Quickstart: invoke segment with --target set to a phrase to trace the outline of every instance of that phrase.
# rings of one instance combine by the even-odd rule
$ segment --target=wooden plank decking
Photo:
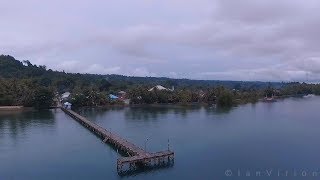
[[[103,139],[103,142],[107,143],[113,146],[118,150],[119,150],[128,156],[128,157],[119,158],[117,161],[117,170],[119,175],[129,173],[132,171],[136,171],[140,166],[149,167],[154,167],[166,165],[172,165],[174,162],[174,152],[169,150],[155,153],[150,153],[130,142],[116,134],[111,132],[100,126],[94,123],[82,116],[71,110],[68,110],[64,108],[61,108],[64,112],[80,123],[98,136]]]

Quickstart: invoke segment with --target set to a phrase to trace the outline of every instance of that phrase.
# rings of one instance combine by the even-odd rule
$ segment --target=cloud
[[[279,81],[309,81],[309,79],[307,79],[306,72],[301,70],[284,70],[265,68],[261,68],[259,69],[243,69],[234,71],[214,72],[204,72],[197,75],[199,77],[206,79],[210,79],[213,77],[217,77],[222,80],[237,80],[241,81],[244,76],[247,80],[254,81],[258,80],[263,81],[274,81],[275,78]],[[320,76],[317,76],[318,79]]]
[[[103,73],[116,73],[140,76],[163,76],[205,79],[256,80],[280,81],[303,80],[309,73],[309,78],[315,81],[320,81],[320,43],[318,34],[320,27],[319,1],[281,0],[241,0],[237,1],[225,0],[191,0],[187,2],[180,0],[147,1],[141,0],[132,2],[127,0],[113,1],[95,1],[89,3],[81,0],[74,6],[75,1],[40,2],[33,0],[23,3],[14,0],[0,2],[0,7],[13,7],[12,11],[2,11],[1,22],[5,24],[0,35],[0,49],[21,59],[26,59],[44,64],[51,68],[64,69],[71,72]]]
[[[156,76],[158,75],[149,71],[145,68],[137,68],[135,69],[131,72],[128,73],[128,75],[131,75],[141,77],[151,77]]]
[[[85,73],[100,74],[116,74],[120,73],[121,68],[117,66],[115,67],[111,67],[105,68],[107,67],[102,67],[101,65],[97,64],[93,64],[91,65],[87,68],[85,69]]]

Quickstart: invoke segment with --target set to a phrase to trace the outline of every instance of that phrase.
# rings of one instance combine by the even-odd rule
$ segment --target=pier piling
[[[144,150],[143,149],[130,142],[114,133],[112,133],[104,128],[96,124],[82,116],[71,110],[66,109],[61,107],[64,112],[77,121],[89,130],[91,131],[102,139],[104,143],[108,143],[117,149],[117,153],[119,149],[123,154],[128,155],[128,157],[122,157],[117,160],[117,171],[119,175],[124,175],[132,173],[138,169],[142,166],[142,167],[147,169],[173,165],[174,161],[174,152],[169,150],[169,144],[168,146],[168,150],[154,153],[146,152],[146,145]]]

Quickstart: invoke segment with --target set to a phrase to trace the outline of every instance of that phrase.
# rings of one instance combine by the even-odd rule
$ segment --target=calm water
[[[83,109],[78,111],[93,121],[110,130],[119,134],[144,148],[147,137],[149,139],[146,144],[148,151],[158,151],[167,149],[167,141],[170,140],[170,148],[176,152],[174,167],[138,174],[134,176],[120,178],[116,172],[116,160],[119,156],[113,149],[103,143],[97,138],[60,110],[40,111],[42,112],[31,111],[8,113],[0,112],[0,180],[14,179],[108,179],[228,179],[320,179],[320,96],[312,98],[293,98],[279,101],[275,103],[261,103],[244,105],[227,110],[218,110],[210,108],[200,107],[187,108],[172,106],[143,107],[97,109]],[[245,177],[246,170],[251,173],[251,177]],[[319,172],[316,178],[311,176],[313,172]],[[302,177],[303,169],[307,173],[307,177]],[[289,171],[289,177],[285,177],[285,170]],[[259,178],[255,176],[257,171],[261,172]],[[224,174],[232,172],[232,176],[228,177]],[[272,177],[268,177],[266,171],[270,172]],[[296,173],[297,177],[293,177],[293,169]],[[280,177],[277,176],[280,169]]]

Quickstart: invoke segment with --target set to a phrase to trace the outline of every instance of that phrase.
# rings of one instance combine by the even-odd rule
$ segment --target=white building
[[[64,108],[67,109],[71,109],[72,104],[68,102],[65,102],[64,104]]]
[[[154,91],[155,89],[160,91],[164,90],[169,91],[173,91],[174,89],[175,88],[169,89],[164,87],[160,85],[156,85],[158,86],[154,86],[153,88],[149,89],[149,91]]]
[[[71,94],[70,92],[66,92],[61,95],[61,99],[64,100],[68,99]]]

